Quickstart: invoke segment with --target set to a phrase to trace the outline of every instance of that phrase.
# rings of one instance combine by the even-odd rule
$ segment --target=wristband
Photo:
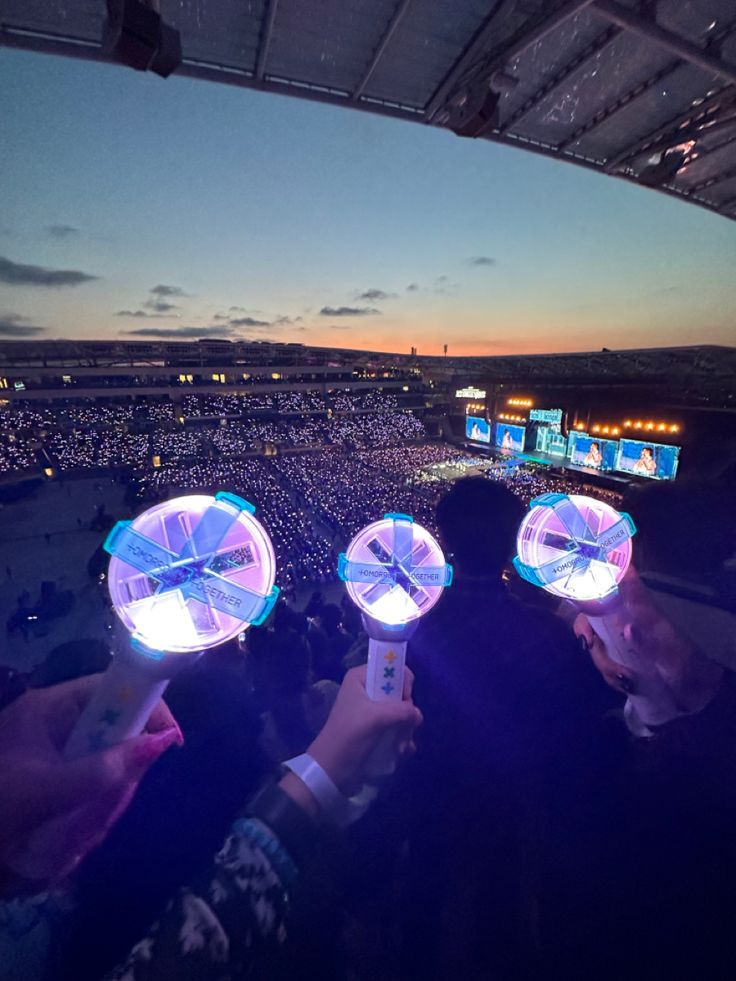
[[[300,867],[313,848],[318,829],[314,822],[305,812],[288,794],[275,784],[269,783],[251,800],[245,811],[246,815],[257,819],[269,828],[279,841],[296,866]]]
[[[331,778],[319,763],[307,753],[305,753],[284,762],[282,765],[293,773],[303,782],[317,802],[324,816],[329,820],[341,827],[346,826],[356,819],[357,815],[354,811],[351,801],[342,794]]]

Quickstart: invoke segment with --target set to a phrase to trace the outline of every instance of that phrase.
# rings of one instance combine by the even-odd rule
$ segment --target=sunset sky
[[[439,354],[446,342],[451,354],[498,354],[733,342],[736,334],[736,222],[632,185],[551,160],[422,126],[273,95],[173,77],[167,81],[115,67],[0,49],[0,90],[3,94],[0,160],[0,338],[262,338],[344,347]]]

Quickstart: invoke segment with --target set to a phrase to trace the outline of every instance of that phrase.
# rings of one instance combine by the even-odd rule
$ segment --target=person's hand
[[[620,593],[626,621],[622,628],[625,641],[641,670],[625,667],[612,659],[604,644],[596,634],[585,616],[580,614],[573,625],[578,638],[584,638],[594,663],[607,683],[616,690],[628,695],[636,695],[645,687],[644,676],[653,670],[668,688],[680,714],[689,714],[700,711],[713,697],[721,684],[724,669],[708,658],[679,633],[653,603],[634,567],[630,567],[620,585]]]
[[[367,761],[385,733],[391,730],[395,731],[399,755],[406,755],[414,751],[413,732],[422,721],[421,713],[411,700],[413,673],[407,668],[404,673],[404,688],[402,701],[375,701],[369,698],[365,688],[366,666],[362,665],[347,672],[340,688],[334,705],[325,725],[307,751],[322,767],[346,796],[356,793],[363,785]]]
[[[102,676],[94,675],[47,688],[28,691],[0,713],[0,872],[4,867],[6,879],[17,878],[39,886],[58,880],[72,871],[87,853],[101,842],[126,808],[146,770],[172,745],[184,743],[181,731],[165,704],[160,701],[143,734],[106,750],[70,761],[63,757],[64,746],[82,710]]]
[[[576,636],[590,655],[596,667],[608,685],[616,691],[626,695],[634,693],[636,684],[634,673],[630,670],[609,657],[605,645],[594,631],[587,617],[583,614],[578,614],[574,622],[573,627]]]

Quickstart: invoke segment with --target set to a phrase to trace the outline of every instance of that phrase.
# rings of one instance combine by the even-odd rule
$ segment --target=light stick
[[[181,497],[150,508],[132,521],[117,522],[103,545],[110,554],[108,581],[114,611],[132,636],[120,646],[107,673],[80,718],[67,744],[66,755],[74,758],[139,735],[172,675],[208,649],[231,639],[248,626],[261,624],[273,607],[280,591],[274,585],[276,560],[269,536],[254,515],[255,506],[225,491],[212,497],[204,494]]]
[[[670,689],[658,672],[654,660],[635,648],[631,641],[631,617],[618,590],[632,558],[632,537],[637,531],[629,514],[618,512],[608,504],[585,496],[550,493],[531,500],[529,512],[522,522],[517,537],[518,554],[512,562],[521,577],[557,596],[573,602],[587,617],[593,629],[606,646],[609,656],[618,663],[633,670],[637,676],[637,691],[628,697],[629,712],[633,711],[644,726],[661,724],[677,714]]]
[[[369,697],[377,700],[402,699],[407,641],[416,627],[419,619],[435,605],[445,587],[451,585],[453,570],[446,562],[440,546],[429,532],[407,515],[388,512],[383,519],[368,525],[357,534],[339,557],[338,574],[345,583],[349,596],[362,612],[363,624],[369,636],[369,647],[366,686]],[[383,772],[391,771],[394,753],[384,752]]]

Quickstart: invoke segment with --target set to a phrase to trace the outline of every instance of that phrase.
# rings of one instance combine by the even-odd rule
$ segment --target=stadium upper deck
[[[455,388],[471,382],[501,392],[509,386],[534,388],[552,392],[572,389],[623,394],[647,392],[648,396],[696,406],[705,404],[733,408],[736,377],[736,348],[708,346],[495,357],[433,357],[265,342],[204,340],[197,342],[59,341],[9,341],[0,343],[0,389],[3,398],[39,399],[130,394],[163,394],[175,389],[224,392],[329,387],[369,387],[377,385],[400,392],[432,389],[434,400],[447,398]]]

